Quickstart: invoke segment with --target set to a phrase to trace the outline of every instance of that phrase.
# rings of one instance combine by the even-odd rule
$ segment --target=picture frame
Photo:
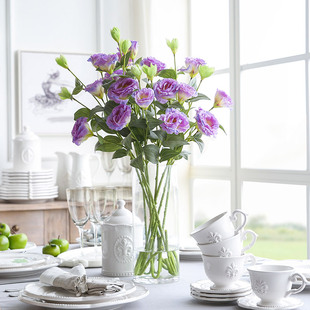
[[[67,87],[70,92],[75,88],[75,77],[67,70],[59,66],[55,60],[59,55],[63,55],[66,59],[69,67],[80,80],[86,85],[93,83],[99,76],[98,72],[88,60],[93,53],[84,53],[80,54],[76,53],[50,52],[28,51],[18,51],[18,107],[17,111],[18,119],[18,131],[21,132],[24,126],[28,126],[33,132],[40,136],[47,136],[70,135],[74,122],[74,112],[83,106],[72,100],[61,100],[58,95],[61,91],[61,87]],[[88,92],[81,91],[76,98],[85,105],[91,108],[95,106],[96,102]]]

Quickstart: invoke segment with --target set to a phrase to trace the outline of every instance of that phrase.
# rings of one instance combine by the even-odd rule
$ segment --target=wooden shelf
[[[24,203],[20,204],[6,203],[0,200],[0,222],[6,223],[11,227],[16,224],[19,228],[19,232],[27,233],[28,240],[34,242],[38,245],[42,245],[47,244],[50,239],[55,238],[59,235],[63,238],[67,239],[71,243],[76,243],[76,239],[78,236],[78,231],[71,219],[68,210],[66,201],[54,201],[42,203]]]

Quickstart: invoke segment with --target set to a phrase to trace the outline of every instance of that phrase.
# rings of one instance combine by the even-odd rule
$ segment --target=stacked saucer
[[[0,188],[0,199],[10,202],[17,203],[37,202],[41,202],[49,200],[58,197],[58,188],[54,184],[53,170],[24,171],[20,171],[11,169],[6,170],[2,171],[2,184]]]
[[[250,282],[240,280],[232,284],[229,288],[221,289],[213,289],[212,287],[214,283],[207,279],[205,280],[201,280],[194,283],[191,283],[190,288],[190,292],[192,297],[198,300],[208,302],[227,302],[236,301],[240,298],[252,294]]]

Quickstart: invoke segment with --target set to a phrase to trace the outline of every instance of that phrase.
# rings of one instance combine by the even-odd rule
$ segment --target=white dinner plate
[[[12,169],[4,169],[3,171],[2,169],[2,174],[13,175],[53,175],[53,170],[51,169],[42,170],[32,171],[20,171]]]
[[[222,302],[226,303],[227,302],[234,301],[238,300],[238,297],[224,297],[226,296],[220,297],[203,297],[191,291],[191,296],[196,299],[201,301],[214,302],[218,302],[216,303]]]
[[[113,293],[108,293],[105,295],[89,295],[85,294],[78,297],[71,293],[61,288],[54,287],[49,285],[38,282],[34,282],[26,285],[24,289],[24,292],[27,296],[40,299],[47,301],[57,302],[62,303],[95,303],[102,302],[106,300],[124,295],[128,295],[136,290],[136,286],[131,282],[124,282],[124,287],[121,291]],[[106,281],[111,283],[115,282],[113,278],[106,279]],[[96,277],[88,277],[88,279],[96,279]],[[117,282],[121,282],[118,279]]]
[[[3,201],[7,203],[18,204],[28,204],[39,203],[43,203],[51,201],[57,197],[47,198],[29,199],[21,198],[23,199],[17,198],[3,198],[0,194],[0,199],[5,200]]]
[[[10,268],[0,268],[0,278],[26,277],[31,276],[42,272],[47,269],[51,267],[58,266],[62,261],[60,258],[49,255],[42,254],[36,253],[30,253],[26,252],[24,253],[14,253],[0,254],[0,262],[4,256],[9,256],[17,258],[35,259],[36,258],[39,260],[44,259],[41,263],[26,266],[22,266],[18,268],[14,267]]]
[[[109,299],[105,301],[96,303],[80,303],[76,304],[72,303],[61,303],[51,302],[37,298],[33,298],[27,295],[24,291],[20,292],[19,300],[25,303],[37,306],[49,308],[60,309],[93,309],[98,308],[106,310],[110,310],[119,308],[123,305],[139,300],[147,296],[150,292],[144,287],[136,284],[136,290],[131,293],[125,295],[119,296],[113,299]]]
[[[3,270],[19,268],[23,268],[41,264],[45,262],[46,258],[40,254],[18,253],[12,252],[9,252],[1,254],[0,259],[0,274]]]
[[[20,253],[35,249],[36,248],[36,244],[33,242],[27,242],[26,247],[22,249],[9,249],[5,251],[1,251],[0,254],[0,258],[2,254],[7,253],[5,254],[10,253]]]

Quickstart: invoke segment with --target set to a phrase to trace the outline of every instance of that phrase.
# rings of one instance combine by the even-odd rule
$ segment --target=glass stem
[[[80,238],[80,246],[82,255],[84,254],[83,251],[83,227],[79,226],[78,227]]]
[[[96,223],[91,222],[93,223],[91,223],[93,229],[94,235],[94,249],[96,253],[97,250],[97,227]]]

